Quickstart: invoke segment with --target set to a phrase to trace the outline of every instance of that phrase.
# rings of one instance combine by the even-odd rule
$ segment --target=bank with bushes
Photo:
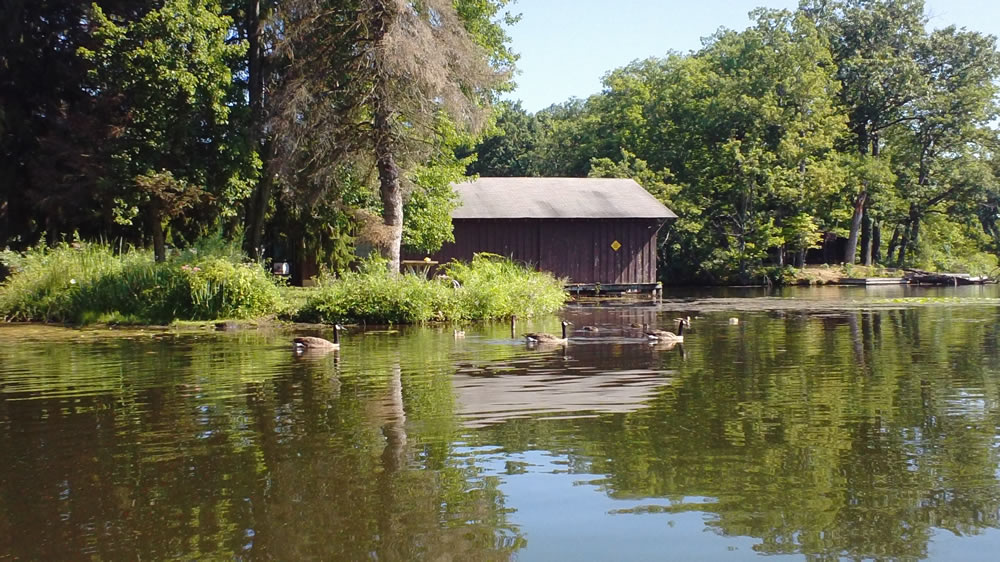
[[[22,253],[2,252],[2,260],[9,272],[0,289],[0,316],[8,322],[168,324],[177,321],[247,320],[264,319],[309,322],[359,322],[380,324],[473,321],[553,313],[562,307],[568,297],[560,280],[498,256],[480,254],[470,263],[449,263],[432,279],[410,274],[391,275],[381,260],[364,261],[356,272],[320,277],[318,286],[288,299],[289,292],[259,263],[247,261],[233,248],[195,249],[175,254],[163,262],[155,262],[152,252],[142,250],[117,251],[108,245],[79,243],[40,246]]]

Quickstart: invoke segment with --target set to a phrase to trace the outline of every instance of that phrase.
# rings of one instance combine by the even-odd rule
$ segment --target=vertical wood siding
[[[576,283],[654,283],[656,279],[656,235],[662,221],[651,219],[566,220],[526,219],[455,219],[454,224],[455,242],[446,245],[431,258],[442,263],[455,259],[466,261],[471,259],[474,253],[487,252],[507,256]],[[622,246],[615,252],[611,246],[616,239]],[[424,255],[407,255],[406,259],[422,259]]]

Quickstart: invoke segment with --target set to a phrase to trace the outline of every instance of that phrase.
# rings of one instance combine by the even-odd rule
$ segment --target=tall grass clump
[[[22,254],[3,252],[2,259],[12,273],[0,288],[0,313],[7,321],[29,321],[85,323],[96,320],[107,320],[149,323],[168,323],[174,320],[197,320],[258,317],[276,312],[280,306],[280,294],[270,275],[259,264],[246,264],[227,256],[183,254],[163,263],[155,263],[151,251],[131,250],[117,255],[108,245],[75,243],[51,247],[35,247]]]
[[[11,274],[0,290],[0,312],[7,321],[70,321],[75,315],[83,288],[97,282],[105,276],[117,273],[123,265],[108,246],[75,243],[71,245],[64,243],[51,249],[41,245],[22,253],[4,251],[1,257]]]
[[[437,278],[430,280],[413,274],[393,275],[388,272],[384,260],[376,258],[364,261],[357,272],[349,272],[336,279],[324,277],[319,280],[320,287],[299,312],[298,319],[309,322],[355,322],[379,324],[407,324],[446,319],[451,315],[450,286]]]
[[[444,275],[429,280],[420,275],[393,275],[387,272],[384,261],[377,259],[365,261],[359,271],[346,274],[337,279],[325,278],[320,280],[320,288],[299,312],[298,320],[314,322],[416,323],[434,321],[463,321],[506,318],[512,315],[529,316],[554,312],[563,306],[567,297],[561,282],[548,273],[537,272],[503,257],[480,253],[469,263],[452,262],[443,269]]]
[[[470,263],[452,261],[443,268],[445,275],[457,281],[460,285],[453,295],[457,301],[455,307],[460,316],[456,320],[484,320],[508,318],[514,315],[525,317],[552,313],[562,308],[568,298],[563,282],[549,273],[536,271],[505,257],[487,253],[478,253]]]
[[[182,264],[175,266],[180,272],[182,278],[181,289],[177,301],[181,306],[174,317],[197,320],[228,318],[253,318],[275,313],[280,307],[280,292],[275,282],[264,268],[254,263],[238,263],[223,258],[209,257],[200,259],[192,264]]]

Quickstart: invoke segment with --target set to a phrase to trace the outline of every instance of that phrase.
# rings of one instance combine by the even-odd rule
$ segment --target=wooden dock
[[[662,282],[654,283],[615,283],[611,284],[591,283],[571,283],[566,285],[565,288],[568,292],[574,295],[606,296],[639,294],[650,294],[655,297],[660,297],[662,294]]]
[[[974,277],[966,273],[949,273],[929,272],[915,269],[903,268],[907,272],[905,276],[910,284],[923,285],[938,285],[951,286],[984,284],[993,281],[989,277],[981,276]]]
[[[896,278],[841,278],[839,281],[840,284],[849,285],[860,285],[864,286],[883,285],[892,285],[907,284],[908,282],[905,277],[900,277]]]
[[[974,277],[967,274],[937,273],[939,274],[915,274],[908,277],[910,284],[921,285],[936,285],[953,286],[966,285],[985,284],[989,278],[981,277]]]
[[[941,273],[927,272],[918,270],[906,269],[907,273],[903,277],[883,278],[841,278],[838,284],[865,286],[909,284],[917,285],[955,286],[984,284],[993,282],[989,277],[979,276],[974,276],[964,273]]]

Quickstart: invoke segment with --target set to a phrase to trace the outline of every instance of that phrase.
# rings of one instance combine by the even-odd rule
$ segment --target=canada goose
[[[546,333],[528,333],[524,335],[528,344],[552,344],[567,343],[567,326],[573,323],[566,321],[562,321],[562,337],[561,337]]]
[[[668,351],[673,349],[678,346],[683,346],[683,342],[676,340],[671,340],[649,339],[648,342],[648,346],[657,350],[662,351]]]
[[[677,333],[673,333],[668,331],[658,330],[649,330],[644,327],[644,333],[648,339],[665,342],[667,341],[682,342],[683,340],[683,330],[685,326],[690,326],[689,321],[685,318],[680,318],[678,321]]]
[[[344,327],[336,323],[333,328],[333,343],[323,338],[309,336],[297,337],[293,340],[294,346],[296,350],[320,349],[339,349],[339,331]]]

